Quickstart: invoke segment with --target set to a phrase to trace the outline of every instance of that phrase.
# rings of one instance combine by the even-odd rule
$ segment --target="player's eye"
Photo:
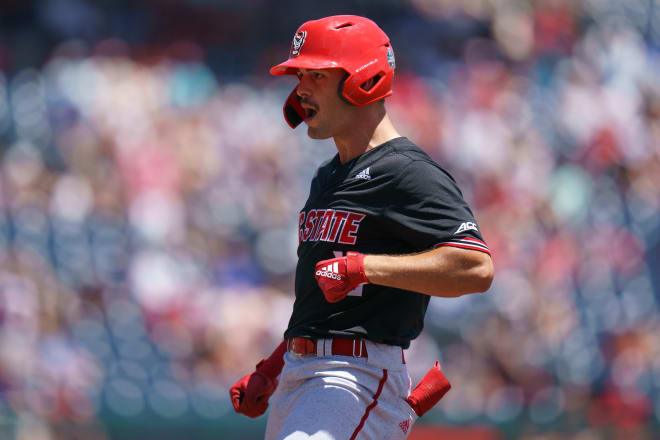
[[[320,79],[324,77],[324,75],[323,74],[318,72],[314,72],[313,75],[315,79]]]

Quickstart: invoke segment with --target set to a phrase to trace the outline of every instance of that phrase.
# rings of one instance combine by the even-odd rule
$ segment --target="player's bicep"
[[[472,250],[449,246],[442,246],[428,251],[428,255],[435,263],[436,268],[439,272],[446,273],[451,273],[453,277],[461,280],[461,284],[468,284],[474,287],[470,290],[481,292],[488,290],[492,282],[494,275],[494,267],[490,255],[479,250]]]

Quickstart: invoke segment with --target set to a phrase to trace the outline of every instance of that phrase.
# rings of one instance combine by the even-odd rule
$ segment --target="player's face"
[[[317,70],[299,69],[297,74],[299,81],[297,92],[301,99],[301,104],[306,112],[305,122],[308,127],[308,135],[314,139],[324,139],[338,135],[350,127],[352,118],[352,106],[341,99],[338,94],[339,85],[346,73],[341,69],[321,69]]]

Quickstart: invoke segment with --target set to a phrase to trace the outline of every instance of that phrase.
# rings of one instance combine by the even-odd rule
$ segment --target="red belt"
[[[333,338],[331,345],[331,353],[327,354],[368,358],[366,344],[364,340],[340,338]],[[308,338],[298,337],[287,339],[287,347],[288,351],[301,355],[317,355],[317,340]]]

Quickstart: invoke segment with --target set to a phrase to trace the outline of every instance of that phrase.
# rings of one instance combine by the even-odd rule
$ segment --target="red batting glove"
[[[346,256],[317,262],[315,270],[315,277],[327,301],[333,303],[340,301],[345,298],[347,294],[361,284],[369,282],[365,274],[364,266],[363,262],[365,255],[357,252],[348,252]]]
[[[234,385],[230,390],[231,401],[236,413],[240,413],[252,418],[258,417],[265,413],[268,407],[268,400],[275,390],[277,386],[277,380],[272,379],[258,371],[256,371],[245,376]]]
[[[414,410],[419,417],[428,411],[448,392],[451,387],[449,382],[440,369],[439,362],[436,361],[434,365],[431,369],[422,379],[417,385],[409,396],[405,399]]]
[[[278,384],[277,377],[280,373],[283,367],[284,362],[283,357],[286,350],[286,341],[283,341],[271,355],[268,359],[263,359],[258,363],[254,372],[247,375],[240,379],[235,385],[230,388],[230,396],[235,412],[240,413],[252,418],[258,417],[265,413],[268,407],[268,400],[275,390]]]

